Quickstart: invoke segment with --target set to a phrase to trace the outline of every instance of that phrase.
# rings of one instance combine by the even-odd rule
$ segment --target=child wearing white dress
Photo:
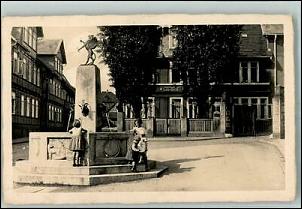
[[[72,134],[72,138],[70,142],[70,147],[68,148],[74,152],[73,162],[73,166],[80,166],[84,156],[83,156],[85,149],[86,144],[86,140],[84,134],[88,131],[81,127],[81,123],[80,120],[77,119],[74,121],[73,128],[68,132]]]
[[[137,128],[135,128],[136,136],[135,134],[132,146],[132,154],[133,160],[132,167],[132,171],[136,172],[136,170],[137,164],[138,164],[142,161],[144,161],[145,166],[145,170],[148,170],[147,153],[147,140],[144,127],[142,127],[142,121],[141,119],[137,119]]]

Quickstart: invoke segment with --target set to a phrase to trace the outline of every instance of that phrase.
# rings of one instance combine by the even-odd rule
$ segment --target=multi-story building
[[[156,71],[155,77],[156,81],[156,87],[155,91],[149,98],[148,111],[143,110],[142,115],[143,119],[149,117],[154,118],[151,127],[154,135],[208,135],[230,133],[237,136],[250,135],[271,134],[272,130],[272,88],[274,84],[272,78],[272,57],[268,49],[266,40],[262,32],[261,25],[242,25],[240,33],[239,54],[237,60],[238,66],[234,71],[235,77],[229,82],[219,84],[219,90],[212,108],[212,115],[208,118],[199,118],[199,109],[195,98],[190,96],[185,96],[183,83],[180,78],[179,74],[173,70],[173,50],[177,47],[176,34],[172,27],[162,27],[163,35],[160,43],[158,60],[161,64]],[[133,117],[132,109],[130,105],[124,105],[124,110],[126,121]],[[130,127],[126,123],[126,127]]]
[[[40,27],[13,27],[11,36],[12,46],[12,122],[13,138],[28,137],[29,132],[38,131],[65,131],[67,127],[69,112],[70,107],[74,104],[75,90],[69,83],[63,74],[63,68],[62,63],[66,63],[66,59],[64,49],[63,42],[49,42],[48,46],[50,49],[59,47],[58,50],[53,50],[58,54],[47,54],[46,51],[41,50],[40,43],[45,43],[46,40],[43,40],[43,29]],[[51,62],[53,58],[54,62]]]
[[[12,46],[11,54],[12,68],[12,122],[13,132],[12,134],[13,138],[17,138],[27,136],[30,131],[40,131],[40,114],[42,102],[41,98],[42,88],[41,71],[37,63],[37,43],[38,37],[43,37],[43,31],[41,27],[13,27],[11,36]]]
[[[41,122],[41,131],[66,131],[68,127],[72,122],[72,118],[73,114],[70,111],[73,107],[75,95],[75,89],[70,84],[63,74],[63,64],[66,64],[66,58],[63,40],[49,40],[39,40],[37,48],[38,52],[38,62],[41,67],[41,78],[43,81],[43,88],[42,92],[43,104],[44,107],[41,112],[41,116],[45,119]],[[68,125],[68,120],[70,122]]]
[[[276,24],[274,25],[262,25],[263,34],[266,38],[268,51],[272,54],[273,64],[273,68],[272,66],[273,71],[272,75],[273,81],[273,96],[272,100],[273,108],[272,113],[273,117],[273,134],[274,138],[285,138],[285,123],[284,100],[284,38],[283,25]]]

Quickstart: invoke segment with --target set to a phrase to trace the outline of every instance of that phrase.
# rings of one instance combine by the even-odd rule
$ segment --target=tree
[[[219,92],[219,83],[233,79],[234,73],[234,66],[239,50],[239,38],[240,26],[236,25],[188,25],[184,26],[173,26],[176,31],[177,46],[173,53],[174,61],[174,70],[179,72],[183,81],[184,87],[184,91],[186,95],[192,95],[197,98],[197,103],[201,111],[199,117],[207,117],[208,115],[209,105],[215,100],[211,99],[209,102],[208,99],[214,97]]]
[[[152,93],[153,88],[147,84],[152,83],[152,76],[155,70],[155,62],[157,55],[158,47],[160,39],[160,34],[157,26],[101,26],[103,27],[98,27],[100,31],[99,36],[101,40],[100,49],[96,52],[99,52],[103,58],[104,62],[108,65],[110,71],[109,75],[113,86],[116,90],[116,95],[119,101],[118,111],[122,111],[122,107],[121,104],[128,103],[133,106],[135,117],[140,117],[140,113],[142,108],[142,104],[146,102],[148,96]],[[141,98],[144,98],[142,102]]]

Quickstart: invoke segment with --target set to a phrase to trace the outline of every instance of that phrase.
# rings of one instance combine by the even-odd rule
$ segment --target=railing
[[[128,118],[126,119],[125,120],[125,131],[129,131],[129,130],[133,129],[135,120],[137,119],[133,118]],[[146,123],[148,119],[142,119],[143,124],[142,126],[146,128]]]
[[[188,119],[189,121],[189,125],[188,123],[189,128],[189,132],[213,132],[214,130],[214,123],[213,119]]]

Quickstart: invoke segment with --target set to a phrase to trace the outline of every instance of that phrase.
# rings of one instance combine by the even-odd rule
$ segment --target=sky
[[[87,58],[87,50],[84,48],[78,52],[78,50],[82,45],[81,40],[85,41],[88,39],[88,35],[97,35],[98,31],[97,27],[43,27],[44,39],[63,39],[65,50],[67,63],[64,67],[64,75],[73,86],[76,87],[76,71],[79,65],[84,64]],[[101,76],[101,91],[107,91],[115,92],[114,88],[110,86],[109,76],[108,75],[109,71],[108,67],[104,64],[99,62],[102,60],[98,57],[93,63],[99,67]]]

